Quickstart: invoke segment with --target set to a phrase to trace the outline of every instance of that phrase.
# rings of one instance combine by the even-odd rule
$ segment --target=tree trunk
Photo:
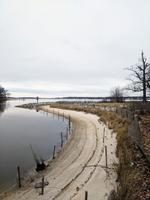
[[[145,74],[146,69],[146,65],[144,57],[144,54],[142,50],[142,55],[143,69],[143,101],[145,104],[146,100],[146,72]]]

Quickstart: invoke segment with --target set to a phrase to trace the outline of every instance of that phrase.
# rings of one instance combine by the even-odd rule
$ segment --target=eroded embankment
[[[119,163],[117,166],[117,172],[118,176],[117,180],[119,184],[118,183],[117,193],[115,196],[115,200],[122,200],[124,199],[129,200],[133,199],[142,200],[149,200],[150,198],[150,189],[149,185],[150,181],[150,173],[149,162],[147,162],[147,157],[145,157],[139,148],[138,144],[133,139],[128,132],[131,128],[131,122],[129,119],[120,117],[119,115],[113,112],[101,111],[100,116],[101,114],[101,119],[106,122],[106,121],[110,122],[108,124],[109,128],[113,129],[117,134],[117,152],[116,152],[119,159]],[[146,140],[147,144],[149,144],[149,140],[147,135]],[[142,125],[143,121],[140,121],[140,125]],[[146,125],[147,131],[148,129],[148,125]],[[134,131],[138,131],[135,128]],[[145,134],[148,134],[148,130],[147,133]],[[142,131],[141,134],[143,134]]]
[[[117,113],[109,111],[109,106],[112,106],[112,104],[107,103],[105,110],[103,102],[98,104],[79,103],[73,102],[75,103],[65,103],[57,103],[51,104],[51,107],[55,106],[64,109],[72,109],[89,113],[94,113],[98,115],[103,122],[116,132],[117,136],[117,150],[116,152],[119,159],[119,163],[116,167],[117,175],[118,175],[117,182],[118,182],[117,193],[112,193],[113,199],[122,200],[124,199],[129,200],[133,199],[144,200],[150,200],[150,171],[149,164],[147,160],[134,141],[128,134],[128,129],[131,125],[129,124],[131,123],[130,119],[120,117]],[[147,112],[147,116],[141,118],[141,116],[139,117],[140,121],[141,133],[144,137],[144,146],[148,156],[150,140],[149,139],[149,115]],[[141,107],[141,114],[146,110]],[[120,105],[116,104],[115,106],[123,106],[126,104]],[[149,104],[145,105],[149,108]],[[115,107],[114,107],[113,111],[116,110]]]
[[[39,178],[35,179],[34,182],[26,186],[12,194],[9,194],[6,199],[22,200],[27,199],[35,200],[41,199],[45,200],[50,199],[59,199],[63,200],[76,199],[84,199],[85,189],[88,193],[89,199],[95,200],[99,199],[103,200],[108,198],[110,191],[116,187],[115,180],[115,174],[113,168],[113,164],[116,160],[115,151],[116,151],[115,146],[116,145],[115,136],[104,124],[98,122],[99,118],[95,115],[91,114],[86,114],[82,112],[71,111],[67,110],[59,110],[59,113],[64,113],[65,117],[66,116],[70,115],[73,122],[74,126],[73,134],[68,143],[62,150],[58,155],[55,160],[49,163],[50,164],[46,171],[39,174]],[[44,174],[45,178],[49,183],[49,185],[45,187],[43,196],[39,196],[40,189],[36,190],[34,187],[35,183],[41,181],[40,177]],[[108,167],[106,171],[106,163],[104,151],[104,146],[107,146],[108,156]],[[58,109],[52,109],[48,106],[45,106],[40,109],[50,112],[57,112],[58,114]]]

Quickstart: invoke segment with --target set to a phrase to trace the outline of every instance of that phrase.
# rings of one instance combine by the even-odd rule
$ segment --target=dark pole
[[[38,96],[36,97],[37,103],[38,104],[39,97]]]
[[[103,133],[103,143],[105,143],[105,128],[104,126]]]
[[[42,187],[41,195],[45,194],[44,193],[44,175],[42,178],[42,186],[41,189]]]
[[[66,127],[66,140],[68,140],[68,127]]]
[[[61,131],[61,149],[63,146],[63,133]]]
[[[69,133],[70,135],[71,124],[70,115],[69,118]]]
[[[106,165],[106,169],[108,167],[107,156],[107,146],[105,146],[105,153]]]
[[[20,168],[21,167],[17,166],[17,170],[18,178],[18,185],[20,189],[21,187],[21,179],[20,172]]]
[[[85,200],[88,200],[88,193],[89,192],[85,191]]]
[[[143,101],[145,104],[146,100],[146,63],[144,58],[144,54],[142,50],[141,56],[142,56],[143,70],[142,69],[143,73],[143,81],[142,79],[143,83]]]
[[[54,144],[53,155],[53,159],[55,159],[55,154],[56,146]]]

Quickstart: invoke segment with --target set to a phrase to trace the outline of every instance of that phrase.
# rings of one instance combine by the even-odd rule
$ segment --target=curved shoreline
[[[44,105],[41,109],[48,112],[53,112],[53,110],[58,114],[58,111],[66,116],[70,115],[73,121],[73,125],[75,125],[74,132],[70,138],[68,143],[64,147],[58,155],[55,160],[51,161],[50,165],[46,171],[39,174],[41,177],[43,174],[48,181],[49,185],[45,187],[45,191],[42,199],[58,199],[62,200],[77,199],[84,199],[85,190],[89,191],[89,197],[94,200],[101,199],[107,199],[110,192],[115,186],[115,175],[113,174],[110,179],[106,180],[108,178],[105,169],[104,145],[111,143],[109,151],[108,149],[108,154],[111,155],[112,159],[109,159],[109,167],[113,164],[115,157],[115,139],[112,135],[110,130],[106,128],[104,124],[98,122],[99,118],[95,115],[91,114],[86,114],[82,112],[72,111],[68,110],[54,109]],[[26,199],[37,200],[42,197],[38,195],[39,190],[35,190],[34,186],[35,182],[28,186],[18,190],[14,193],[4,199],[10,200],[11,199],[22,200]],[[103,144],[103,136],[104,126],[107,131],[106,137],[105,142],[107,143]],[[36,182],[40,182],[39,178]]]

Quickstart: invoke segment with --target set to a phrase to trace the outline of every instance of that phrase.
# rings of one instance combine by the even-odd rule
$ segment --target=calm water
[[[6,105],[0,106],[1,109],[0,114],[0,191],[1,191],[8,187],[16,182],[16,167],[18,164],[21,168],[23,174],[28,173],[29,169],[33,168],[35,164],[31,150],[29,146],[31,144],[33,148],[37,155],[42,157],[43,159],[47,159],[51,157],[53,148],[54,144],[55,145],[59,146],[60,142],[60,132],[63,132],[65,134],[68,124],[67,120],[63,121],[61,117],[58,121],[58,117],[51,114],[47,114],[43,112],[37,112],[34,110],[30,110],[21,108],[17,108],[13,106],[29,102],[25,101],[7,101]]]

